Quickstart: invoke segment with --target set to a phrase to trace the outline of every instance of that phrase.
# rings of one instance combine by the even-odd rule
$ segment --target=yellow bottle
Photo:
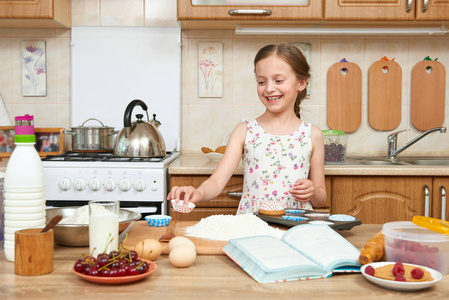
[[[381,231],[379,232],[365,244],[362,250],[359,258],[359,262],[363,265],[367,264],[372,262],[379,261],[384,257],[385,251],[385,238]]]

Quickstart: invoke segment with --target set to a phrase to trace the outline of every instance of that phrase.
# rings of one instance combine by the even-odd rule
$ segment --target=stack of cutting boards
[[[327,76],[327,116],[328,126],[332,129],[353,132],[360,127],[362,115],[362,80],[361,71],[357,63],[341,62],[333,65],[329,68]],[[383,131],[393,130],[401,124],[402,104],[402,69],[396,61],[377,61],[371,65],[368,74],[368,120],[371,127],[376,130]],[[422,131],[442,126],[444,122],[445,92],[446,72],[444,67],[439,61],[421,61],[416,64],[412,70],[411,93],[411,120],[414,127]]]

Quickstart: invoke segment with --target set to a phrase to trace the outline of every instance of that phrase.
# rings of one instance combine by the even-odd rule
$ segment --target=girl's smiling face
[[[299,91],[303,90],[307,84],[307,80],[299,80],[287,62],[274,55],[259,61],[256,65],[257,92],[260,99],[269,111],[278,113],[287,110],[293,111],[294,104]]]

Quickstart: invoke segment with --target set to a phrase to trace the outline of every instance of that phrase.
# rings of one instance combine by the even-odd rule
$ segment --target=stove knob
[[[130,180],[125,179],[121,179],[119,183],[119,186],[120,190],[124,191],[128,191],[130,189],[131,185],[129,181]]]
[[[133,186],[134,184],[134,189],[140,192],[144,190],[146,187],[145,181],[141,179],[137,179],[134,183]]]
[[[89,188],[93,191],[98,191],[101,187],[101,183],[99,179],[95,178],[94,178],[89,181]]]
[[[63,178],[59,183],[58,185],[60,189],[66,191],[70,189],[71,185],[71,181],[67,178]]]
[[[110,178],[109,178],[104,181],[104,188],[108,191],[113,191],[116,187],[116,183]]]
[[[74,184],[74,188],[79,191],[81,191],[85,189],[86,185],[85,180],[81,178],[77,178],[76,180],[75,178]]]

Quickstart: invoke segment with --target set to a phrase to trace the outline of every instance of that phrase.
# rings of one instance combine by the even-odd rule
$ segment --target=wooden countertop
[[[79,278],[72,273],[71,269],[76,260],[83,254],[87,254],[89,248],[66,247],[55,245],[54,270],[51,274],[40,276],[20,276],[14,274],[14,264],[6,261],[3,251],[0,251],[0,299],[9,299],[127,299],[231,299],[332,299],[336,300],[363,299],[383,300],[388,299],[446,299],[449,294],[449,275],[444,276],[442,280],[431,288],[411,293],[388,290],[368,282],[361,274],[343,274],[335,275],[327,279],[321,279],[260,285],[225,255],[199,255],[192,266],[188,268],[175,268],[169,263],[167,254],[156,259],[157,270],[148,277],[138,282],[122,285],[105,285],[90,283]],[[376,233],[380,230],[381,226],[369,224],[355,227],[350,230],[339,232],[359,250]]]
[[[325,165],[325,175],[349,175],[372,176],[449,176],[449,166],[420,166],[406,165],[396,166],[398,165],[388,166],[358,165]],[[211,175],[218,165],[218,162],[210,160],[201,153],[186,153],[188,154],[183,154],[174,162],[169,167],[169,175]],[[243,175],[243,167],[240,163],[233,174],[238,175]]]

